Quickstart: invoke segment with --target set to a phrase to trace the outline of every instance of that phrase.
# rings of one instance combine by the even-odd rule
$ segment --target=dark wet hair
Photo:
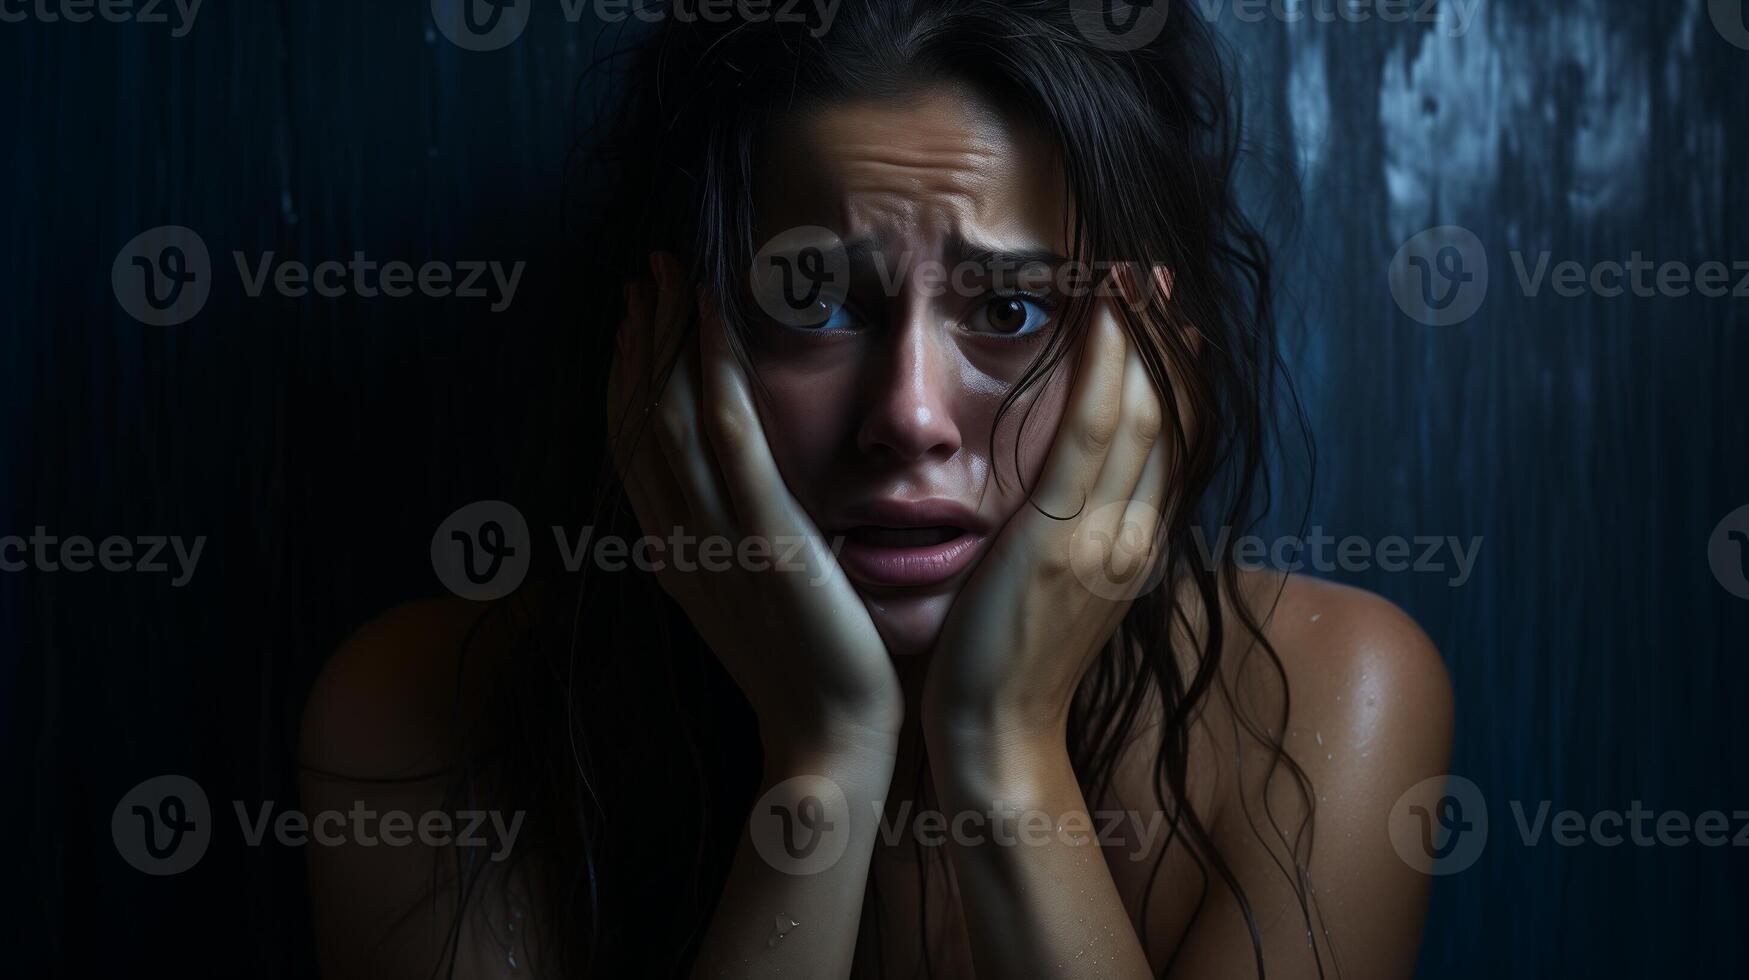
[[[731,327],[747,321],[742,292],[755,250],[754,178],[764,135],[787,115],[852,99],[901,97],[940,83],[963,85],[1034,126],[1059,154],[1072,212],[1071,257],[1165,266],[1174,276],[1171,297],[1122,314],[1161,392],[1178,453],[1177,499],[1160,531],[1170,563],[1164,583],[1138,599],[1081,684],[1070,715],[1070,754],[1089,802],[1107,797],[1119,756],[1156,696],[1165,709],[1153,764],[1156,802],[1203,872],[1200,912],[1215,878],[1235,895],[1250,927],[1258,975],[1265,973],[1261,931],[1243,889],[1198,816],[1186,805],[1191,726],[1211,694],[1227,697],[1247,735],[1272,749],[1269,779],[1283,772],[1305,797],[1305,819],[1276,832],[1293,861],[1282,865],[1313,931],[1307,872],[1313,798],[1305,775],[1282,748],[1288,703],[1252,718],[1229,689],[1221,666],[1230,609],[1285,688],[1285,678],[1228,556],[1203,550],[1255,525],[1270,508],[1269,460],[1282,413],[1304,421],[1281,382],[1267,245],[1239,208],[1240,102],[1212,27],[1195,16],[1172,15],[1149,43],[1125,51],[1098,42],[1076,20],[1079,1],[855,0],[839,5],[833,22],[665,20],[646,36],[627,39],[592,72],[602,104],[581,107],[591,128],[575,166],[578,297],[617,297],[624,279],[646,278],[649,251],[678,253],[691,281],[714,289]],[[542,593],[555,601],[512,600],[508,612],[526,627],[484,724],[469,733],[470,756],[456,771],[454,797],[529,809],[524,845],[509,865],[489,866],[461,855],[457,935],[468,906],[518,873],[509,900],[534,904],[541,924],[541,967],[558,975],[655,975],[685,972],[704,934],[758,782],[761,755],[751,711],[677,607],[647,575],[625,573],[566,580]],[[593,422],[555,444],[551,423],[541,430],[562,478],[544,506],[574,527],[580,463],[599,477],[592,524],[601,533],[638,534],[604,451],[600,409],[617,310],[602,303],[580,315],[559,392],[564,414]],[[1004,410],[1058,366],[1088,323],[1088,300],[1070,303],[1044,352],[1010,394]],[[1196,651],[1174,649],[1174,623],[1200,642]],[[1234,535],[1195,535],[1199,526],[1235,528]],[[880,924],[865,914],[864,940],[878,937]]]

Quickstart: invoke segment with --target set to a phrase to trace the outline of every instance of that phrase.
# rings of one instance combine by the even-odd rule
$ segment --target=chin
[[[926,654],[932,650],[944,624],[955,597],[953,593],[918,595],[863,595],[874,623],[893,657],[910,657]]]

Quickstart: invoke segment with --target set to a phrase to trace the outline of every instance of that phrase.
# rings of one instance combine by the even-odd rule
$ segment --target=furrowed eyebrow
[[[864,238],[844,243],[844,250],[851,266],[867,265],[880,250],[880,243],[872,238]]]
[[[1068,258],[1045,248],[1004,249],[968,240],[956,233],[950,237],[944,249],[944,258],[951,264],[967,264],[986,269],[1017,269],[1040,265],[1053,269],[1067,262]]]
[[[1004,249],[969,241],[957,235],[950,236],[945,246],[943,260],[950,265],[968,264],[983,268],[1019,268],[1031,265],[1042,265],[1053,268],[1067,262],[1068,258],[1046,248],[1028,249]],[[868,265],[882,250],[881,243],[871,237],[845,243],[844,248],[849,263],[853,268]]]

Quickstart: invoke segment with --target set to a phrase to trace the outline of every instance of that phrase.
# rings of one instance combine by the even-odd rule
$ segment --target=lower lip
[[[869,585],[899,587],[914,587],[938,584],[952,578],[971,564],[983,539],[981,535],[967,532],[952,540],[932,545],[908,547],[888,547],[875,545],[845,537],[838,551],[839,563],[852,578]]]

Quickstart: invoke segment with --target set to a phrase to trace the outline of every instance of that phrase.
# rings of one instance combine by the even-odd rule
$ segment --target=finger
[[[1146,464],[1156,447],[1162,424],[1161,401],[1135,344],[1127,344],[1119,424],[1092,490],[1083,520],[1089,523],[1092,532],[1106,535],[1103,540],[1114,540],[1120,531],[1128,531],[1133,526],[1125,523],[1126,512],[1132,504]]]
[[[729,347],[726,329],[714,305],[700,296],[700,347],[704,386],[706,439],[719,466],[735,520],[748,532],[765,535],[807,534],[813,530],[811,523],[788,492],[764,434],[746,374]]]
[[[683,288],[678,260],[669,252],[651,252],[649,262],[654,284],[644,293],[641,313],[648,317],[643,339],[634,343],[635,356],[640,358],[633,404],[639,405],[633,473],[637,491],[649,500],[653,524],[645,527],[645,533],[664,532],[689,524],[695,518],[684,492],[683,476],[670,463],[683,455],[674,445],[695,424],[695,400],[687,400],[685,384],[671,386],[680,346],[684,340],[687,307],[679,298]]]
[[[626,315],[619,326],[616,336],[613,362],[610,367],[606,402],[609,440],[616,471],[624,478],[629,470],[631,449],[641,432],[649,397],[647,387],[642,381],[650,373],[645,365],[653,322],[651,294],[646,283],[628,283],[625,290]]]
[[[1106,455],[1116,436],[1121,414],[1127,343],[1108,306],[1101,304],[1085,342],[1074,387],[1032,500],[1046,514],[1040,514],[1032,507],[1022,511],[1036,519],[1061,524],[1064,517],[1081,515]]]
[[[649,364],[656,324],[654,312],[656,291],[647,283],[633,283],[627,290],[627,315],[616,344],[616,362],[610,375],[609,430],[613,459],[640,529],[648,535],[685,522],[688,517],[686,502],[660,448],[651,412],[655,398],[648,383],[652,373]]]
[[[1152,584],[1155,571],[1164,554],[1163,528],[1166,517],[1164,499],[1167,488],[1171,447],[1167,439],[1157,439],[1146,460],[1132,496],[1124,505],[1119,523],[1107,533],[1114,549],[1107,566],[1133,577],[1138,593]]]
[[[691,297],[687,295],[679,262],[671,252],[651,252],[650,263],[655,285],[655,298],[649,369],[652,389],[660,389],[667,373],[672,369],[685,342],[687,319],[694,305]]]
[[[702,402],[698,346],[695,339],[687,344],[677,357],[675,366],[659,399],[657,414],[661,435],[657,441],[665,457],[667,468],[677,483],[692,524],[700,535],[733,535],[727,495],[710,448],[705,444],[700,409]]]

